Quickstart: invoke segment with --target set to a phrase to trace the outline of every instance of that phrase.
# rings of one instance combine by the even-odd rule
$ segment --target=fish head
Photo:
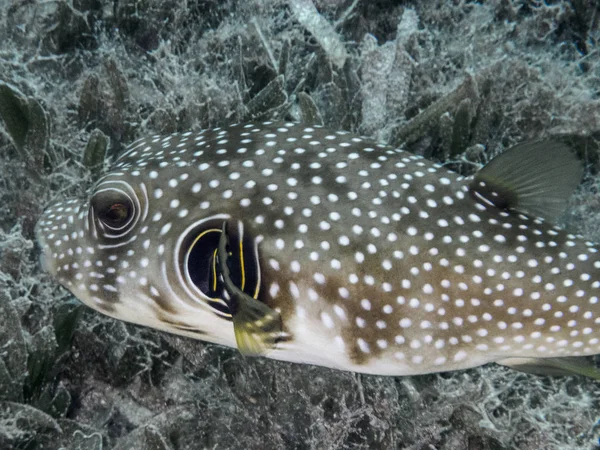
[[[210,209],[211,202],[203,200],[205,187],[188,170],[189,162],[183,162],[175,155],[182,149],[175,146],[166,154],[156,150],[157,141],[152,144],[145,140],[131,146],[115,163],[108,174],[100,179],[85,199],[73,198],[54,202],[46,208],[36,227],[37,238],[43,250],[42,257],[44,268],[86,305],[110,316],[142,325],[227,345],[234,342],[233,332],[227,322],[231,320],[227,304],[223,299],[223,285],[217,274],[216,252],[223,222],[232,216],[221,206],[218,213]],[[188,193],[195,197],[194,208],[186,208],[184,199],[178,199],[179,193]],[[172,136],[168,139],[178,139],[185,143],[185,136]],[[225,326],[218,326],[214,321],[223,321]]]

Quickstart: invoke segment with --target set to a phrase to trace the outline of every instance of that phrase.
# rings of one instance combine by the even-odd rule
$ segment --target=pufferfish
[[[472,177],[463,177],[422,157],[342,131],[285,122],[266,122],[144,138],[133,142],[95,186],[87,199],[59,200],[48,207],[38,223],[37,234],[48,271],[86,305],[109,316],[132,323],[239,349],[242,353],[369,374],[408,375],[464,369],[493,362],[527,370],[598,376],[596,371],[571,357],[600,353],[600,264],[597,245],[551,224],[582,178],[582,162],[564,145],[550,138],[520,144],[499,155]]]

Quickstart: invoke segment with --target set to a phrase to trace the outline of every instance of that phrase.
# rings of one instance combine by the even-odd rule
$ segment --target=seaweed
[[[44,171],[46,161],[49,156],[48,150],[49,144],[49,118],[41,104],[34,98],[26,96],[15,87],[0,81],[0,117],[3,121],[6,130],[14,146],[18,151],[22,159],[27,165],[31,174],[36,177]]]
[[[298,0],[288,3],[295,17],[305,29],[311,33],[315,38],[327,55],[329,60],[339,68],[343,67],[349,55],[343,43],[335,29],[318,11],[311,0]]]
[[[302,120],[308,124],[323,125],[323,120],[316,105],[314,101],[310,96],[310,95],[304,92],[300,92],[298,95],[299,106],[301,112]]]
[[[243,358],[232,350],[129,325],[85,311],[71,295],[43,274],[33,242],[33,224],[47,200],[84,193],[114,156],[137,136],[220,126],[236,121],[284,118],[357,131],[430,158],[468,175],[514,142],[549,135],[567,143],[586,162],[586,179],[561,221],[592,238],[600,241],[599,160],[600,100],[599,5],[581,0],[544,2],[519,0],[402,2],[394,0],[267,0],[121,1],[108,4],[90,0],[60,2],[0,2],[0,159],[3,175],[0,179],[0,376],[0,448],[124,449],[129,448],[272,448],[537,449],[596,449],[600,430],[596,422],[600,391],[593,381],[536,378],[492,366],[457,373],[405,378],[358,376],[322,368]]]
[[[254,97],[246,105],[248,119],[250,118],[276,116],[278,111],[284,107],[287,101],[287,95],[284,89],[284,75],[279,75]]]
[[[96,175],[103,169],[104,162],[106,161],[107,152],[109,141],[108,137],[99,129],[94,129],[90,135],[89,139],[83,151],[82,162],[84,166]]]

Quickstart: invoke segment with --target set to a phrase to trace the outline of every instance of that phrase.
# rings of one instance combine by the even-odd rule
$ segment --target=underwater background
[[[527,139],[555,135],[573,145],[586,163],[586,177],[560,221],[594,241],[600,241],[599,149],[600,145],[600,4],[593,0],[394,1],[390,0],[72,0],[64,1],[0,0],[0,449],[52,449],[81,450],[120,449],[395,449],[418,450],[599,449],[600,383],[587,379],[538,377],[491,365],[466,371],[411,377],[377,377],[241,356],[237,351],[173,336],[111,319],[89,310],[41,270],[32,230],[44,206],[52,199],[85,194],[105,168],[133,140],[144,135],[202,129],[240,121],[285,118],[353,131],[408,149],[468,175],[510,145]]]

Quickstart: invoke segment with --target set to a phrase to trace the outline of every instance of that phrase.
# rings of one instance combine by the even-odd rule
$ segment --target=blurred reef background
[[[126,450],[229,449],[393,449],[420,450],[599,449],[600,383],[582,379],[535,377],[493,365],[461,372],[412,377],[373,377],[240,356],[236,351],[176,337],[109,319],[85,308],[40,269],[32,231],[39,214],[50,198],[84,194],[122,148],[139,136],[220,126],[232,122],[284,117],[358,132],[443,162],[462,173],[471,173],[506,147],[524,139],[553,135],[570,142],[586,162],[586,178],[560,222],[600,242],[599,144],[600,140],[600,4],[594,0],[413,0],[0,0],[0,449]]]

